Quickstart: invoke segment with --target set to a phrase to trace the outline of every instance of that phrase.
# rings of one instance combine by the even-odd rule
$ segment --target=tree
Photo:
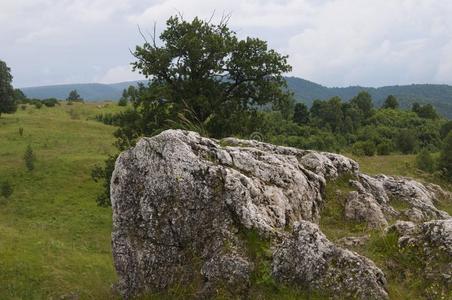
[[[452,179],[452,132],[449,132],[447,136],[444,141],[444,145],[442,150],[440,154],[439,162],[439,166],[440,170],[443,170],[445,177],[449,179]]]
[[[445,139],[449,133],[450,132],[452,131],[452,121],[448,121],[441,126],[440,131],[440,137],[443,139]]]
[[[10,68],[6,64],[6,63],[0,60],[0,117],[2,113],[13,113],[17,110],[17,106],[16,101],[14,97],[14,90],[11,84],[12,80],[12,76],[10,73]]]
[[[127,89],[124,89],[122,95],[122,96],[118,102],[118,106],[127,106],[128,102],[128,96]]]
[[[356,107],[360,110],[364,119],[368,118],[372,115],[373,111],[373,101],[371,96],[368,92],[364,91],[362,91],[350,101],[351,104]]]
[[[418,103],[414,103],[412,106],[412,111],[416,113],[420,118],[431,119],[438,119],[439,117],[434,107],[430,104],[428,104],[422,105]]]
[[[424,148],[424,149],[420,150],[422,151],[417,155],[416,160],[416,164],[419,169],[428,172],[433,172],[435,163],[433,158],[431,154],[428,150]]]
[[[400,151],[405,154],[413,153],[418,143],[416,136],[416,134],[413,130],[407,129],[401,129],[397,137],[397,146]]]
[[[296,103],[294,107],[294,110],[293,121],[298,124],[307,124],[309,121],[309,111],[307,106],[303,103]]]
[[[395,109],[399,108],[399,104],[396,97],[392,95],[389,95],[386,99],[382,107],[382,108],[389,109]]]
[[[69,102],[83,102],[83,100],[79,94],[78,94],[77,90],[71,90],[66,100]]]
[[[34,163],[35,157],[33,151],[31,147],[31,145],[28,145],[25,152],[24,157],[24,159],[26,167],[29,171],[32,171],[34,168]]]
[[[166,28],[159,37],[161,43],[158,43],[156,36],[151,36],[152,40],[136,47],[134,54],[137,60],[133,64],[134,68],[152,80],[149,84],[147,97],[138,99],[135,105],[143,116],[148,113],[146,107],[152,103],[161,103],[168,109],[173,120],[177,120],[182,113],[188,121],[203,125],[212,137],[229,136],[244,130],[242,120],[248,120],[260,106],[288,107],[284,104],[290,103],[292,94],[285,89],[286,83],[283,74],[292,70],[287,61],[287,56],[283,56],[268,47],[266,42],[255,38],[238,39],[235,32],[228,28],[227,20],[223,19],[218,25],[196,18],[190,22],[176,16],[168,19]]]

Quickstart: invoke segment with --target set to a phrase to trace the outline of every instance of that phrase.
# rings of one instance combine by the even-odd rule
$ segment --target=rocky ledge
[[[438,186],[424,184],[405,178],[360,174],[358,163],[342,155],[276,146],[264,143],[230,138],[219,141],[202,137],[197,133],[178,130],[168,130],[151,138],[142,138],[135,147],[122,153],[117,160],[111,183],[111,197],[113,212],[113,225],[112,240],[114,261],[119,280],[116,288],[125,299],[144,293],[164,292],[177,286],[193,286],[193,296],[199,298],[215,297],[220,293],[246,298],[253,283],[254,275],[261,267],[250,250],[247,236],[253,233],[268,244],[268,274],[276,282],[339,297],[351,297],[363,299],[388,299],[385,275],[370,259],[334,244],[320,230],[318,225],[325,202],[325,188],[329,181],[348,174],[353,178],[349,183],[357,190],[349,193],[345,207],[345,218],[366,222],[371,228],[384,228],[393,220],[400,219],[410,221],[406,226],[398,226],[402,240],[420,240],[434,248],[439,244],[450,252],[452,246],[450,217],[447,213],[436,208],[435,202],[451,196]],[[405,204],[403,210],[392,207],[393,198]],[[435,226],[427,222],[439,222]]]

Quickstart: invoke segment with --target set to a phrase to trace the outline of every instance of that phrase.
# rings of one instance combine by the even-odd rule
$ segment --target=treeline
[[[346,103],[337,96],[325,101],[315,100],[310,108],[301,103],[295,104],[293,117],[289,119],[284,119],[279,112],[266,112],[262,125],[258,130],[264,136],[265,140],[273,143],[307,149],[341,152],[350,152],[357,155],[387,155],[393,153],[401,153],[405,154],[416,153],[422,149],[426,149],[433,152],[438,151],[442,148],[443,142],[440,132],[445,130],[446,120],[439,117],[432,105],[426,105],[414,104],[411,111],[399,109],[398,100],[393,96],[389,96],[380,108],[374,108],[372,97],[366,92],[362,92]]]

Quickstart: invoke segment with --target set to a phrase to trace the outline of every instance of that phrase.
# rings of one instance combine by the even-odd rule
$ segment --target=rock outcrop
[[[350,193],[345,212],[350,219],[367,222],[373,229],[387,226],[387,217],[401,214],[391,207],[391,197],[396,196],[421,212],[420,220],[448,218],[448,214],[436,209],[434,203],[438,192],[434,187],[426,186],[404,179],[360,174],[358,163],[342,155],[304,150],[230,138],[219,141],[202,137],[196,133],[178,130],[168,130],[151,138],[142,138],[135,147],[122,153],[117,159],[111,182],[111,197],[113,212],[112,244],[114,261],[118,277],[117,288],[125,299],[143,293],[164,291],[175,286],[185,285],[195,287],[197,298],[214,297],[219,289],[246,297],[257,265],[248,251],[243,232],[252,231],[269,242],[271,273],[275,280],[311,289],[318,289],[336,296],[381,299],[387,298],[384,274],[372,261],[356,253],[341,248],[327,239],[317,226],[324,203],[324,193],[326,182],[348,174],[356,179],[352,183],[358,191]]]

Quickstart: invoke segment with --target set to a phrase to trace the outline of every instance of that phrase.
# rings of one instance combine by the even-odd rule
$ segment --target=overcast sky
[[[129,65],[133,58],[128,50],[143,42],[137,30],[138,25],[145,30],[151,30],[155,21],[159,30],[163,29],[165,20],[179,11],[188,19],[198,16],[207,20],[214,10],[219,18],[223,12],[232,14],[230,25],[241,37],[254,36],[267,40],[271,47],[288,56],[294,71],[289,75],[298,76],[328,86],[342,86],[355,85],[376,86],[418,83],[441,83],[452,84],[452,0],[252,0],[93,0],[0,0],[0,59],[6,61],[12,70],[15,87],[68,83],[98,82],[109,83],[139,79],[140,76],[131,72]]]

